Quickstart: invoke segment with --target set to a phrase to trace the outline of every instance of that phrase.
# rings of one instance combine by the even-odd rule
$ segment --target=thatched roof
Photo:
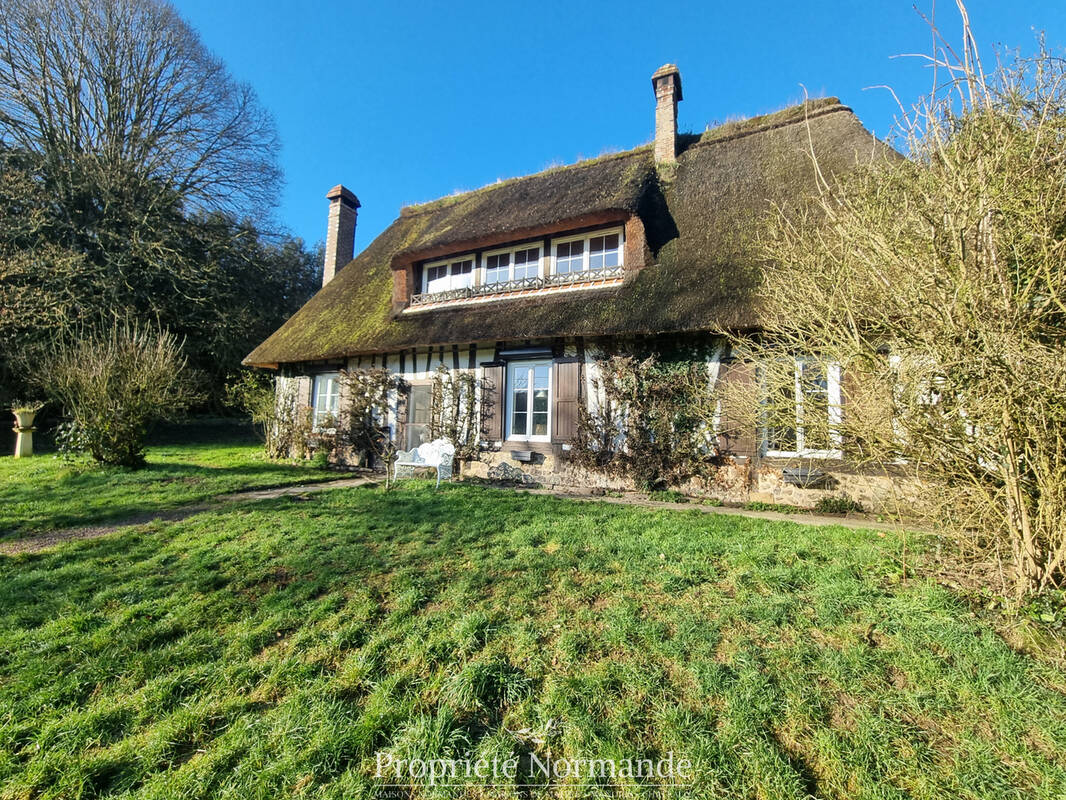
[[[301,309],[245,359],[246,364],[266,365],[395,350],[413,346],[584,335],[660,333],[710,329],[749,329],[758,327],[758,313],[751,299],[758,278],[757,231],[772,205],[797,208],[817,188],[809,150],[813,147],[823,174],[840,172],[885,151],[849,110],[832,97],[683,138],[676,166],[657,171],[649,146],[492,185],[483,189],[404,209],[396,220]],[[602,212],[636,213],[644,223],[652,257],[650,263],[619,287],[540,298],[534,296],[396,316],[392,312],[392,264],[486,239],[520,238],[525,231]]]

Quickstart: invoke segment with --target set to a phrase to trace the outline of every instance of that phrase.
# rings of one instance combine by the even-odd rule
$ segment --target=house
[[[677,133],[677,105],[682,99],[681,75],[675,65],[665,65],[653,74],[655,137],[651,144],[402,209],[398,218],[353,259],[359,199],[342,185],[331,190],[323,287],[306,305],[247,357],[244,363],[278,370],[278,380],[319,418],[344,413],[339,371],[382,366],[403,377],[409,388],[396,396],[389,414],[389,431],[402,449],[427,436],[433,375],[439,367],[477,376],[481,427],[477,458],[462,464],[463,473],[481,475],[504,464],[547,484],[603,483],[602,478],[574,469],[567,458],[582,406],[594,402],[597,361],[606,352],[685,345],[706,359],[709,381],[751,380],[750,370],[738,369],[718,331],[757,331],[760,319],[753,292],[760,272],[756,234],[770,207],[797,208],[816,190],[812,151],[825,175],[847,170],[884,149],[837,98],[815,99],[773,114],[717,127],[697,136]],[[800,422],[787,431],[726,423],[717,440],[733,471],[717,490],[728,498],[810,503],[820,491],[790,484],[784,469],[817,460],[836,491],[846,490],[869,503],[883,487],[878,477],[854,475],[831,445],[805,442]],[[841,376],[830,368],[814,382],[825,413],[841,413]]]

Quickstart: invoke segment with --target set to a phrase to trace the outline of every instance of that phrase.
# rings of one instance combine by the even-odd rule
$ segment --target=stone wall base
[[[787,464],[755,464],[739,460],[723,465],[711,479],[693,479],[678,488],[684,493],[696,497],[713,498],[732,504],[759,502],[793,505],[802,508],[812,508],[824,497],[846,497],[859,503],[867,513],[912,516],[920,500],[922,485],[911,477],[883,472],[860,472],[842,465],[802,462],[826,473],[829,479],[825,488],[803,488],[786,482],[783,471]],[[481,453],[478,460],[461,463],[460,476],[484,479],[499,478],[525,480],[556,491],[580,489],[602,489],[608,491],[630,491],[637,488],[630,482],[573,466],[566,459],[550,454],[534,454],[533,462],[521,462],[511,458],[507,451]]]

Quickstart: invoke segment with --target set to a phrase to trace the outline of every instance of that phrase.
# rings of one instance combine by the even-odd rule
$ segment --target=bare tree
[[[957,530],[971,545],[1003,557],[1018,596],[1063,583],[1066,572],[1066,267],[1066,62],[1043,51],[985,72],[961,2],[962,46],[955,50],[943,38],[930,60],[936,71],[935,91],[903,119],[902,146],[908,157],[886,157],[842,180],[824,176],[819,197],[807,217],[777,215],[769,237],[763,298],[770,323],[763,340],[743,342],[760,373],[759,420],[768,433],[790,443],[806,438],[828,449],[842,449],[850,460],[908,470],[930,488],[931,509],[945,530]],[[843,414],[825,396],[826,375],[837,369],[842,376]]]
[[[0,0],[0,144],[41,155],[60,190],[66,173],[78,169],[94,173],[94,182],[105,187],[114,182],[146,181],[175,193],[194,207],[248,212],[273,202],[280,175],[276,163],[277,138],[273,122],[248,85],[235,81],[170,4],[161,0]]]

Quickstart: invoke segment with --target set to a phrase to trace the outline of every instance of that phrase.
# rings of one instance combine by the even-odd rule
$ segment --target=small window
[[[554,258],[554,274],[561,275],[588,272],[593,273],[609,270],[615,270],[623,265],[623,234],[621,228],[607,231],[598,231],[579,238],[570,238],[553,242]]]
[[[313,424],[315,428],[333,428],[336,424],[339,411],[340,383],[338,373],[324,373],[314,376],[313,382]]]
[[[540,248],[528,248],[515,251],[513,280],[534,279],[539,278],[540,266]]]
[[[446,262],[438,262],[426,265],[424,269],[423,288],[424,293],[435,293],[470,287],[473,282],[473,258],[461,258]]]
[[[427,267],[426,271],[425,292],[432,293],[446,291],[449,287],[448,266],[445,264]]]
[[[523,247],[513,250],[488,254],[485,258],[485,283],[489,285],[513,281],[518,281],[538,278],[540,274],[540,247]]]
[[[501,283],[510,280],[510,253],[500,253],[491,255],[486,257],[486,283],[490,284]]]
[[[472,285],[473,263],[473,259],[467,259],[461,261],[453,262],[450,267],[451,281],[451,289],[465,288]]]
[[[619,241],[619,234],[611,234],[609,235],[591,237],[589,241],[589,270],[598,270],[615,267],[620,264]]]
[[[550,433],[550,388],[551,364],[547,361],[537,362],[512,362],[508,368],[508,423],[507,438],[516,440],[539,441],[548,441]]]
[[[567,242],[556,245],[556,274],[568,274],[585,270],[584,259],[584,240]]]

